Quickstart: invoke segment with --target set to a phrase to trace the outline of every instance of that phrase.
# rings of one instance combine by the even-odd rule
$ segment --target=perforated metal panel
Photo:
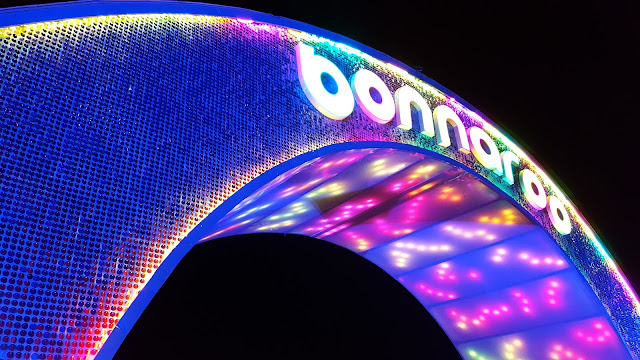
[[[376,71],[393,90],[409,81],[360,53],[344,51],[328,42],[283,27],[210,16],[152,14],[97,17],[0,28],[0,305],[0,359],[80,359],[94,356],[127,308],[172,248],[202,219],[241,186],[278,163],[329,144],[365,140],[399,141],[439,152],[491,179],[491,174],[477,165],[471,156],[438,147],[433,139],[370,121],[357,109],[348,121],[329,121],[307,101],[298,81],[294,47],[300,40],[315,45],[317,52],[335,61],[346,75],[362,67]],[[583,231],[576,229],[571,236],[555,238],[595,288],[625,339],[638,353],[638,317],[629,298]],[[456,103],[426,85],[417,88],[432,106]],[[520,200],[519,189],[497,184],[509,196]],[[458,108],[465,124],[481,124],[474,117]],[[544,215],[533,215],[542,225],[552,229]]]

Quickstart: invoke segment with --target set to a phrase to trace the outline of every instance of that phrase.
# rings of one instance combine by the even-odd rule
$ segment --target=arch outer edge
[[[120,15],[174,13],[249,19],[287,28],[303,41],[307,41],[327,44],[341,51],[346,51],[363,57],[373,62],[377,61],[398,76],[413,77],[418,82],[440,93],[450,106],[467,114],[469,118],[482,124],[484,129],[508,148],[527,161],[527,165],[543,178],[545,185],[569,207],[571,215],[579,226],[578,231],[587,238],[609,270],[612,278],[625,293],[626,300],[616,305],[624,307],[616,309],[607,308],[627,343],[637,342],[640,336],[640,302],[637,295],[593,230],[571,201],[547,174],[526,151],[522,149],[507,135],[474,108],[434,81],[390,57],[375,50],[339,35],[299,22],[253,11],[221,6],[179,2],[131,1],[83,1],[77,2],[15,8],[0,11],[0,27],[20,26],[26,24],[88,17]],[[193,246],[202,227],[198,224],[184,239],[165,260],[169,259],[175,253],[180,259]],[[621,324],[612,311],[624,312],[633,318],[633,322]],[[151,280],[139,294],[139,298],[148,290],[155,293],[163,281],[158,283]],[[172,267],[163,267],[164,263],[157,270],[152,279],[159,275],[167,279]],[[583,268],[578,267],[592,287],[596,286],[594,281]],[[134,300],[129,309],[141,313],[144,308],[139,309]],[[559,240],[560,234],[552,234],[567,253],[567,246]],[[598,296],[602,298],[604,289],[595,289]],[[636,359],[639,355],[637,347],[631,349]],[[221,214],[226,202],[217,208]],[[489,178],[485,173],[479,173],[480,177]],[[107,351],[108,339],[103,350]],[[576,255],[569,254],[573,261]],[[456,161],[447,155],[447,159]],[[98,356],[103,356],[101,351]]]

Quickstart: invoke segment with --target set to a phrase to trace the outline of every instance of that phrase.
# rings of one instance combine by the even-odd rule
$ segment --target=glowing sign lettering
[[[354,99],[348,82],[336,65],[324,57],[314,54],[314,49],[310,46],[299,44],[296,47],[297,68],[300,82],[305,93],[314,106],[323,114],[328,117],[335,120],[341,120],[350,115],[355,107]],[[334,93],[326,89],[322,81],[325,74],[333,79],[337,87],[337,91]]]
[[[360,69],[353,77],[351,82],[353,91],[358,104],[369,118],[381,124],[385,124],[392,120],[395,116],[395,107],[394,100],[388,88],[380,78],[372,72],[365,69]],[[379,96],[379,101],[373,98],[375,94]],[[374,92],[372,95],[372,89]]]
[[[395,91],[396,117],[397,127],[406,130],[412,130],[412,125],[411,108],[414,107],[419,111],[419,123],[421,133],[430,137],[435,136],[435,132],[431,110],[429,106],[421,95],[414,89],[408,86],[403,86]]]
[[[541,210],[545,208],[547,204],[547,197],[541,181],[531,170],[527,169],[523,169],[520,173],[520,181],[521,189],[528,203],[537,210]]]
[[[502,160],[498,148],[488,134],[478,127],[471,127],[468,132],[471,144],[472,153],[479,162],[488,170],[493,170],[496,174],[503,175],[503,167]]]
[[[395,118],[395,123],[398,128],[405,130],[413,130],[412,107],[419,112],[418,124],[420,133],[429,137],[435,137],[438,145],[448,149],[451,145],[449,129],[453,129],[458,152],[466,154],[471,153],[484,168],[493,172],[509,185],[514,185],[514,167],[519,170],[519,185],[526,201],[534,210],[546,210],[553,226],[562,235],[570,234],[572,226],[570,218],[566,209],[558,198],[553,195],[548,196],[538,176],[528,168],[520,169],[520,159],[512,152],[507,150],[500,153],[495,141],[482,128],[474,126],[467,130],[457,113],[451,108],[445,105],[439,105],[432,112],[426,100],[414,89],[406,85],[396,89],[394,96],[382,79],[372,71],[360,69],[352,77],[350,83],[336,65],[325,57],[315,54],[313,47],[301,43],[296,46],[296,55],[299,80],[305,94],[314,107],[327,117],[336,120],[343,120],[353,112],[356,102],[368,118],[380,124],[387,124]],[[324,85],[331,80],[334,87]]]

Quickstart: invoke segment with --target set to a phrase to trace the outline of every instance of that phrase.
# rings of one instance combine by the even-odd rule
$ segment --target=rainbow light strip
[[[532,170],[543,179],[544,185],[550,193],[556,195],[570,211],[573,220],[586,235],[617,282],[621,284],[627,299],[632,302],[633,310],[636,317],[640,316],[640,302],[637,295],[624,276],[617,265],[586,221],[573,204],[562,191],[530,156],[487,120],[476,113],[468,109],[451,97],[401,68],[393,64],[379,60],[372,56],[351,46],[304,32],[276,25],[258,23],[252,20],[236,19],[225,17],[201,15],[163,14],[133,14],[127,15],[101,16],[35,23],[26,25],[12,26],[0,29],[0,39],[19,33],[47,30],[54,30],[58,28],[109,21],[129,22],[133,20],[138,21],[169,16],[176,21],[204,21],[212,23],[223,24],[243,25],[255,32],[265,31],[278,36],[284,36],[288,35],[300,41],[307,41],[322,44],[331,47],[336,51],[340,51],[358,56],[370,63],[385,70],[406,82],[410,83],[416,88],[446,102],[476,121],[480,122],[484,130],[518,156],[526,167]],[[127,295],[119,316],[123,314],[136,297],[141,289],[130,291]],[[103,328],[100,332],[102,340],[96,343],[94,348],[98,349],[108,336],[109,330]],[[181,231],[180,236],[186,236],[197,224],[191,226]],[[144,274],[143,284],[153,276],[155,270]],[[163,251],[160,262],[164,261],[169,255],[171,251]],[[215,209],[216,205],[211,205],[203,211],[208,214]],[[178,242],[174,241],[170,244],[169,250],[176,246]],[[246,180],[241,182],[245,184],[250,180]],[[558,235],[554,234],[557,240]]]

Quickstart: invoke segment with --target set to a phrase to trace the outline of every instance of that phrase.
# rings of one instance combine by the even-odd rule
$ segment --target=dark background
[[[389,0],[382,4],[362,1],[219,1],[215,2],[274,14],[312,24],[348,37],[388,54],[409,66],[422,68],[422,72],[456,93],[504,129],[532,155],[565,191],[595,230],[636,289],[640,289],[640,265],[636,258],[639,249],[635,226],[637,219],[637,165],[635,161],[638,135],[639,76],[637,51],[640,41],[637,5],[631,2],[485,1],[407,1]],[[235,327],[233,318],[215,317],[205,310],[220,305],[208,298],[200,300],[203,327],[191,332],[188,325],[170,330],[174,335],[199,340],[203,354],[215,354],[213,343],[228,345],[229,352],[218,357],[233,357],[253,342],[259,350],[283,341],[283,335],[263,324],[278,322],[272,316],[246,310],[266,301],[262,295],[280,296],[268,304],[289,304],[277,311],[285,324],[296,324],[284,341],[290,342],[284,351],[276,346],[273,351],[284,356],[286,349],[333,349],[350,355],[349,343],[362,350],[385,341],[398,351],[417,341],[419,346],[431,346],[423,339],[402,341],[404,335],[388,338],[403,327],[418,332],[427,325],[428,313],[414,306],[416,301],[359,258],[317,241],[295,242],[286,239],[269,237],[257,242],[254,237],[229,244],[207,245],[211,254],[224,250],[231,256],[216,256],[216,267],[204,267],[199,275],[191,274],[176,282],[181,285],[159,306],[168,312],[179,304],[189,306],[187,290],[200,281],[211,284],[212,292],[230,294],[224,305],[229,314],[247,313],[244,324],[262,324],[228,330],[239,337],[217,340],[226,327]],[[302,303],[315,297],[327,301],[315,317],[287,299],[302,296]],[[411,313],[392,315],[390,302],[398,300]],[[353,285],[370,276],[375,292]],[[321,265],[324,252],[341,260],[329,261],[331,271]],[[9,0],[0,4],[4,6],[50,2]],[[234,286],[226,280],[230,273],[247,279]],[[377,321],[378,331],[365,317],[373,312],[383,320]],[[374,354],[390,358],[401,358],[374,346]],[[298,278],[316,279],[303,287]],[[247,293],[245,286],[257,286],[258,291]],[[358,303],[365,303],[362,314],[357,315]],[[217,323],[223,330],[212,330],[211,323]],[[152,330],[155,325],[145,325],[141,332]],[[438,339],[438,329],[432,329],[433,339]],[[340,326],[332,327],[337,318],[343,320]],[[347,338],[353,333],[353,341],[338,341]],[[382,302],[369,304],[371,297]],[[322,306],[320,300],[308,306]],[[167,348],[166,343],[158,342],[160,348]],[[296,271],[294,279],[286,271]],[[313,336],[293,336],[310,332]]]
[[[638,198],[635,160],[640,127],[638,113],[640,102],[638,49],[640,45],[640,24],[637,3],[627,2],[489,1],[404,1],[389,0],[382,6],[363,1],[274,2],[244,1],[216,2],[279,15],[318,26],[348,37],[381,51],[412,67],[421,67],[423,73],[454,92],[498,124],[527,150],[559,184],[593,227],[634,286],[640,289],[640,265],[636,258],[639,248],[634,223],[640,213],[634,208]]]
[[[361,257],[338,246],[315,239],[294,235],[257,234],[215,240],[199,245],[184,258],[154,298],[125,340],[114,359],[288,359],[293,360],[322,359],[460,359],[454,346],[424,308],[404,287],[378,267]]]

